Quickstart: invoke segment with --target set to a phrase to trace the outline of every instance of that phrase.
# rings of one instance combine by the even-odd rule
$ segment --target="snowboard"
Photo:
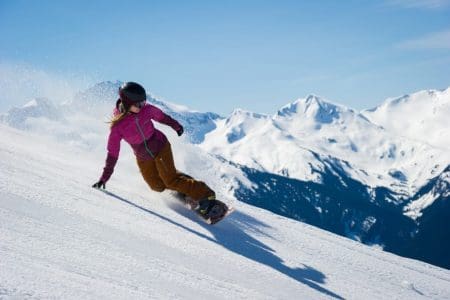
[[[179,192],[175,192],[176,198],[182,202],[186,207],[195,212],[198,217],[203,221],[208,224],[213,225],[219,222],[234,212],[234,208],[228,206],[220,200],[203,200],[200,202],[193,199]]]

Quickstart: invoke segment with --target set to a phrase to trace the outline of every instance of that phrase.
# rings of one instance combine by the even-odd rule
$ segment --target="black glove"
[[[101,188],[105,189],[105,182],[104,182],[101,180],[100,180],[91,186],[94,188],[100,189]]]
[[[179,129],[176,131],[178,135],[179,136],[181,136],[184,132],[184,130],[183,126],[180,125],[180,129]]]

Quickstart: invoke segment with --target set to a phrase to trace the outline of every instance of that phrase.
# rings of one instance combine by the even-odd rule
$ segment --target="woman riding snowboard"
[[[142,176],[151,189],[158,192],[168,189],[176,191],[192,199],[191,206],[205,218],[214,222],[214,218],[218,220],[224,216],[227,210],[226,205],[215,199],[215,192],[203,182],[196,180],[185,174],[178,172],[175,167],[170,143],[164,133],[155,128],[152,120],[169,126],[177,132],[178,136],[182,135],[184,130],[182,125],[158,108],[146,102],[146,91],[140,84],[133,82],[126,82],[119,89],[119,98],[114,109],[108,141],[106,163],[99,181],[94,184],[95,188],[105,188],[105,184],[111,176],[118,159],[120,150],[120,143],[123,138],[133,149]]]

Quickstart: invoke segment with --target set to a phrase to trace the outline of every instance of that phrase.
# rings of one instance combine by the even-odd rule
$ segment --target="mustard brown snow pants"
[[[166,144],[157,156],[153,159],[143,161],[137,160],[140,171],[144,179],[153,191],[163,192],[166,188],[168,189],[177,191],[190,197],[195,200],[199,200],[216,194],[204,182],[196,180],[177,171],[175,167],[170,143],[168,141]]]

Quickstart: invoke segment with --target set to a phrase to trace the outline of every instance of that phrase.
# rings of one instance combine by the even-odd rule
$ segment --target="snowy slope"
[[[0,125],[0,286],[0,298],[129,299],[323,299],[333,298],[360,299],[450,299],[450,272],[424,263],[399,257],[326,232],[316,228],[237,202],[238,211],[216,226],[207,226],[179,205],[170,193],[155,193],[150,191],[139,177],[135,163],[126,155],[121,157],[118,168],[107,186],[113,194],[109,195],[90,188],[101,170],[104,153],[58,143],[51,139],[16,130]],[[197,163],[195,176],[203,178],[211,185],[217,185],[213,169],[221,167],[210,158]],[[190,171],[189,164],[205,156],[188,148],[177,163]],[[233,201],[222,189],[221,194],[228,202]]]

